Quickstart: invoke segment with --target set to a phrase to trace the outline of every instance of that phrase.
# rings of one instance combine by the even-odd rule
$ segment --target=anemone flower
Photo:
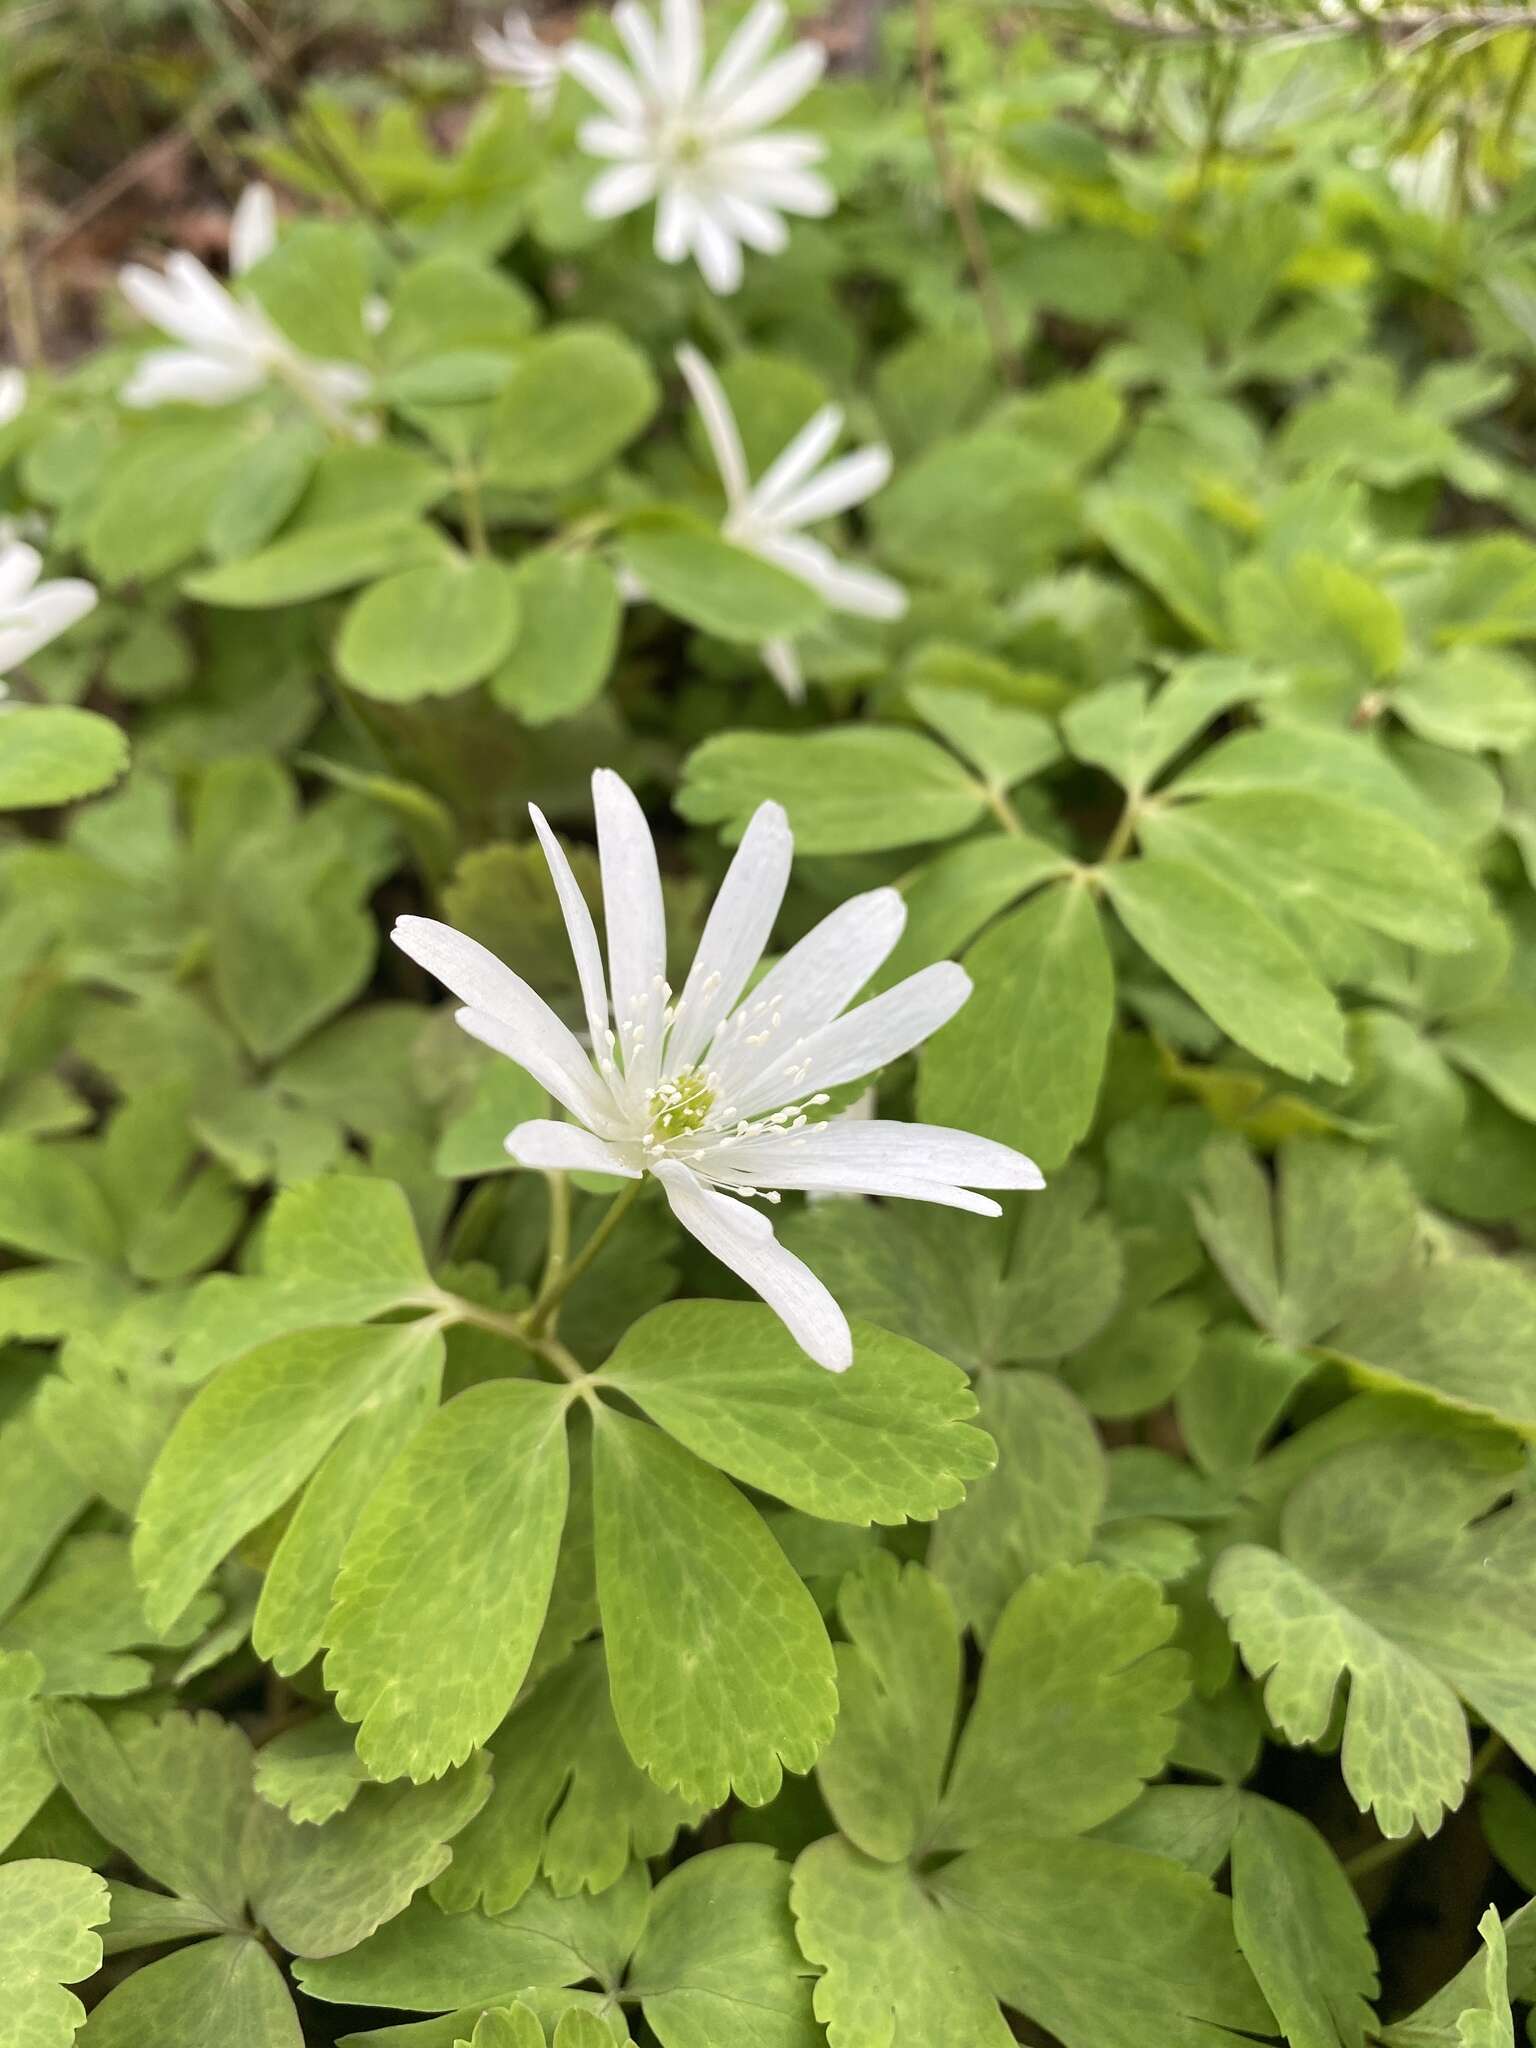
[[[612,219],[656,201],[655,250],[669,264],[693,257],[708,286],[719,295],[737,290],[743,274],[742,247],[774,255],[787,246],[786,214],[820,217],[832,213],[836,201],[829,184],[811,168],[825,153],[818,138],[801,134],[765,131],[807,93],[823,71],[825,53],[815,44],[799,43],[770,61],[767,54],[788,18],[781,0],[762,0],[744,20],[707,76],[704,71],[704,23],[699,0],[661,0],[659,25],[637,0],[621,0],[611,18],[631,64],[580,41],[564,46],[562,67],[602,104],[605,116],[584,123],[578,137],[586,152],[613,163],[590,187],[584,204],[592,217]]]
[[[778,1203],[780,1190],[827,1191],[916,1199],[995,1216],[1000,1206],[972,1188],[1039,1188],[1042,1175],[1024,1155],[984,1137],[935,1126],[823,1115],[832,1089],[860,1079],[912,1049],[956,1014],[972,987],[958,963],[935,963],[860,1005],[853,1000],[890,953],[903,929],[905,908],[896,890],[881,888],[846,901],[778,959],[748,992],[787,888],[794,843],[784,810],[767,802],[753,815],[715,900],[680,995],[665,980],[666,935],[660,874],[653,839],[636,797],[614,772],[600,769],[592,778],[607,941],[606,971],[593,920],[565,854],[538,808],[530,809],[572,941],[591,1053],[535,991],[476,941],[432,919],[401,917],[394,942],[458,996],[460,1027],[528,1072],[574,1119],[525,1121],[505,1139],[510,1156],[526,1167],[657,1179],[678,1221],[772,1308],[815,1362],[836,1372],[852,1363],[851,1337],[844,1313],[820,1279],[777,1240],[769,1216],[753,1202]]]
[[[0,679],[93,610],[98,593],[92,584],[77,577],[38,582],[42,560],[35,547],[15,539],[0,543]],[[0,680],[0,697],[6,695],[4,681]]]
[[[892,469],[888,448],[867,446],[822,467],[841,430],[844,413],[832,404],[817,411],[754,485],[751,480],[735,418],[719,378],[698,351],[686,345],[677,350],[677,361],[697,405],[727,500],[724,537],[813,587],[834,610],[884,620],[902,617],[909,601],[902,586],[881,573],[842,562],[825,543],[810,538],[802,529],[855,507],[884,486]],[[776,638],[761,645],[762,659],[792,702],[804,697],[803,675],[791,641]]]

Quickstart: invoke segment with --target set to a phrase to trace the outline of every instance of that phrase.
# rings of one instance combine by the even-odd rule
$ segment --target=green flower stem
[[[1015,809],[1004,791],[993,784],[977,784],[984,794],[987,805],[1004,830],[1012,836],[1023,836],[1023,827]]]
[[[534,1335],[552,1337],[559,1305],[572,1285],[592,1263],[640,1192],[644,1181],[637,1179],[630,1182],[617,1194],[583,1246],[541,1289],[539,1295],[528,1312],[527,1329]]]
[[[455,472],[454,480],[462,510],[465,535],[472,555],[480,559],[489,555],[489,545],[481,494],[481,479],[477,472],[467,469]]]
[[[1139,792],[1128,790],[1123,808],[1110,837],[1100,857],[1099,865],[1107,865],[1124,857],[1131,847],[1140,811]]]
[[[553,1171],[545,1176],[549,1197],[549,1228],[546,1258],[537,1298],[544,1298],[560,1277],[569,1259],[571,1209],[568,1177],[563,1171]]]

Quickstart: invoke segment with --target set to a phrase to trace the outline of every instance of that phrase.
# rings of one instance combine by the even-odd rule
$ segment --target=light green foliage
[[[24,228],[5,292],[26,397],[0,381],[0,2048],[605,2048],[998,2048],[1018,2037],[1074,2048],[1508,2048],[1536,1993],[1536,1916],[1477,1917],[1536,1878],[1536,1361],[1536,599],[1531,31],[1513,19],[1271,7],[791,7],[760,59],[809,41],[830,61],[784,122],[784,239],[754,196],[767,145],[721,87],[699,132],[678,107],[652,138],[688,157],[686,203],[648,181],[571,41],[648,65],[637,14],[533,9],[551,91],[487,64],[497,7],[201,8],[32,6],[0,108]],[[829,1154],[921,1120],[1026,1152],[1047,1185],[932,1201],[762,1189],[748,1206],[850,1319],[852,1366],[826,1373],[647,1184],[587,1267],[613,1183],[514,1162],[508,1132],[576,1111],[455,1022],[464,1001],[388,939],[397,916],[445,921],[527,983],[472,994],[539,1069],[610,1049],[528,806],[564,848],[609,980],[651,928],[645,862],[600,874],[593,770],[627,781],[655,837],[674,1045],[708,908],[758,807],[781,804],[796,840],[786,887],[762,837],[763,927],[737,897],[708,942],[733,999],[852,898],[837,945],[700,1066],[794,1073]],[[168,341],[110,279],[120,259],[166,269],[261,345],[229,402],[127,403]],[[888,1023],[873,1073],[814,1079],[817,988]],[[89,577],[95,608],[28,653],[22,543],[47,583]],[[271,182],[276,240],[247,266],[220,219],[239,176]],[[926,1038],[888,992],[951,960],[971,992]],[[740,289],[718,294],[680,241],[688,210],[704,246],[747,227]],[[963,1141],[911,1135],[901,1185],[944,1181]],[[713,67],[750,5],[708,0],[700,67]],[[736,425],[702,409],[688,346],[710,364]],[[716,217],[707,157],[728,130],[733,192]]]
[[[375,1776],[429,1779],[462,1760],[498,1725],[526,1673],[545,1614],[566,1515],[568,1472],[562,1401],[553,1388],[499,1379],[471,1388],[443,1407],[400,1453],[369,1500],[345,1549],[326,1631],[326,1674],[343,1718],[360,1723],[358,1752]]]
[[[6,1990],[4,2011],[0,2013],[0,2040],[9,2048],[67,2048],[85,2014],[79,1999],[63,1987],[89,1977],[101,1962],[101,1940],[93,1931],[108,1917],[107,1886],[94,1872],[73,1864],[43,1859],[23,1859],[0,1866],[0,1958]]]
[[[594,1436],[594,1502],[597,1572],[616,1718],[627,1748],[660,1785],[690,1801],[717,1803],[732,1785],[749,1804],[762,1805],[778,1791],[783,1768],[808,1771],[831,1734],[836,1702],[830,1645],[814,1603],[754,1509],[728,1481],[670,1439],[605,1409]]]
[[[961,1500],[966,1483],[989,1469],[993,1458],[985,1435],[969,1426],[976,1405],[959,1372],[924,1348],[867,1325],[855,1331],[855,1371],[833,1376],[813,1366],[770,1310],[757,1306],[687,1302],[657,1309],[633,1327],[605,1367],[603,1376],[688,1449],[738,1480],[812,1514],[857,1525],[930,1517]]]

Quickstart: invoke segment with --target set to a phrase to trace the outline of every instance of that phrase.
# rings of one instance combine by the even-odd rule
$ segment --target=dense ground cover
[[[750,24],[669,7],[656,45],[632,13],[464,35],[409,8],[365,75],[308,75],[243,46],[209,163],[253,180],[234,212],[201,186],[195,255],[137,230],[123,282],[59,324],[45,273],[12,337],[52,355],[0,383],[0,958],[0,2040],[19,2048],[293,2048],[302,2041],[486,2048],[920,2048],[1506,2044],[1536,1988],[1536,1535],[1527,1449],[1536,1425],[1536,549],[1527,537],[1536,307],[1524,37],[1344,20],[1037,22],[966,5]],[[46,166],[81,107],[39,64],[22,134]]]

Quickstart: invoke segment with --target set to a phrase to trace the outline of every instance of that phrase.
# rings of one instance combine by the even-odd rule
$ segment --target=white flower
[[[234,276],[242,276],[273,251],[277,242],[277,215],[275,198],[269,186],[257,180],[244,189],[231,214],[228,241],[229,269]]]
[[[12,366],[0,367],[0,428],[9,425],[24,409],[27,397],[27,380],[24,372],[19,368]]]
[[[825,544],[809,537],[802,529],[850,509],[883,488],[891,472],[891,454],[884,446],[868,446],[821,468],[844,424],[841,408],[831,404],[817,411],[754,485],[749,475],[739,432],[726,394],[706,359],[687,344],[677,350],[677,360],[700,413],[727,499],[727,513],[722,529],[725,538],[810,585],[834,609],[882,620],[901,618],[909,602],[902,586],[879,572],[842,563]],[[791,642],[779,638],[762,645],[763,659],[792,702],[804,696],[803,679]]]
[[[535,32],[527,14],[514,8],[505,14],[500,32],[485,25],[476,30],[473,41],[478,54],[488,71],[524,89],[535,112],[546,114],[554,102],[564,66],[563,53],[545,44]]]
[[[15,539],[0,544],[0,679],[93,610],[98,592],[87,580],[70,578],[38,583],[42,559],[35,548]],[[0,698],[6,694],[4,683],[0,680]]]
[[[593,920],[564,853],[537,807],[530,810],[565,918],[580,982],[592,1057],[532,988],[475,941],[429,918],[401,917],[393,939],[460,999],[459,1025],[530,1073],[576,1120],[524,1122],[507,1136],[507,1151],[525,1167],[657,1178],[678,1221],[772,1307],[813,1360],[837,1372],[852,1362],[847,1319],[821,1281],[776,1239],[768,1216],[748,1204],[759,1193],[772,1204],[781,1190],[831,1190],[925,1200],[995,1216],[999,1205],[969,1188],[1037,1188],[1043,1181],[1032,1161],[999,1143],[963,1132],[886,1120],[817,1119],[831,1089],[869,1074],[917,1045],[952,1017],[971,993],[968,975],[952,961],[929,966],[854,1009],[847,1007],[892,951],[906,919],[901,896],[888,887],[848,900],[797,943],[743,996],[778,914],[791,867],[792,838],[783,809],[767,802],[753,816],[715,900],[680,997],[666,983],[663,897],[655,848],[639,803],[615,772],[600,769],[592,778],[607,939],[607,977]]]
[[[327,424],[360,440],[373,438],[375,423],[355,411],[372,393],[372,376],[357,364],[311,360],[278,331],[258,305],[229,291],[194,257],[178,251],[167,259],[163,274],[141,265],[128,265],[120,274],[120,288],[137,313],[183,346],[148,352],[136,362],[120,395],[125,405],[144,409],[175,402],[219,406],[246,397],[274,380],[287,385]],[[231,221],[230,268],[237,277],[270,252],[275,242],[275,209],[270,192],[260,185],[246,189]]]
[[[742,277],[742,245],[770,254],[781,252],[789,239],[782,215],[826,216],[836,205],[832,189],[810,167],[824,156],[823,144],[807,134],[761,132],[798,102],[818,79],[825,61],[821,48],[803,42],[768,62],[763,61],[787,18],[781,0],[760,0],[735,33],[706,80],[703,74],[704,34],[700,0],[661,0],[660,29],[637,0],[620,0],[611,17],[633,68],[581,41],[566,46],[563,66],[605,107],[608,117],[585,122],[578,137],[589,154],[616,161],[588,190],[586,209],[595,218],[615,218],[656,200],[655,250],[661,260],[677,264],[691,253],[711,290],[734,292]]]

